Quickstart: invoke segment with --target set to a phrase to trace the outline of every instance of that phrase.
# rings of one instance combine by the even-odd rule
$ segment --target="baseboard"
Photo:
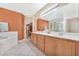
[[[20,43],[25,41],[25,39],[23,39],[21,40],[17,41]]]

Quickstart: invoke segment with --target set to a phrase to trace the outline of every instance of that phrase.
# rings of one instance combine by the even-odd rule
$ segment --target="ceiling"
[[[45,3],[0,3],[0,7],[1,7],[12,10],[18,12],[19,12],[23,14],[28,16],[32,16],[42,8],[47,4]]]

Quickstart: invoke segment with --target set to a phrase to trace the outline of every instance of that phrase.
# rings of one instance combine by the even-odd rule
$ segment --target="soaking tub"
[[[6,51],[15,46],[18,44],[18,33],[16,32],[0,32],[0,55],[3,55]]]

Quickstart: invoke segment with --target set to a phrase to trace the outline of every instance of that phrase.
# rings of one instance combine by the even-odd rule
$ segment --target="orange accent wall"
[[[37,18],[37,31],[43,31],[45,27],[49,26],[48,25],[48,21],[44,19],[39,18],[38,20]]]
[[[8,22],[9,26],[9,31],[18,31],[18,36],[19,40],[22,40],[24,37],[24,15],[20,14],[20,13],[9,10],[4,8],[0,8],[0,22]]]

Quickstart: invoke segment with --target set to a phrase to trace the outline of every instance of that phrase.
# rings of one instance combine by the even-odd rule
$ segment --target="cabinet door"
[[[44,36],[41,35],[37,35],[37,46],[40,50],[44,52],[45,48],[45,42],[44,44],[45,41]]]
[[[79,42],[76,42],[76,56],[79,56]]]
[[[45,53],[48,55],[55,56],[56,54],[56,38],[48,37],[46,35],[45,40]]]
[[[71,55],[75,56],[75,42],[71,41],[66,41],[66,38],[65,40],[63,39],[64,40],[58,39],[57,42],[57,53],[55,53],[59,56],[73,56]]]
[[[32,42],[36,45],[37,43],[37,39],[36,34],[32,33],[31,33],[31,38]]]

